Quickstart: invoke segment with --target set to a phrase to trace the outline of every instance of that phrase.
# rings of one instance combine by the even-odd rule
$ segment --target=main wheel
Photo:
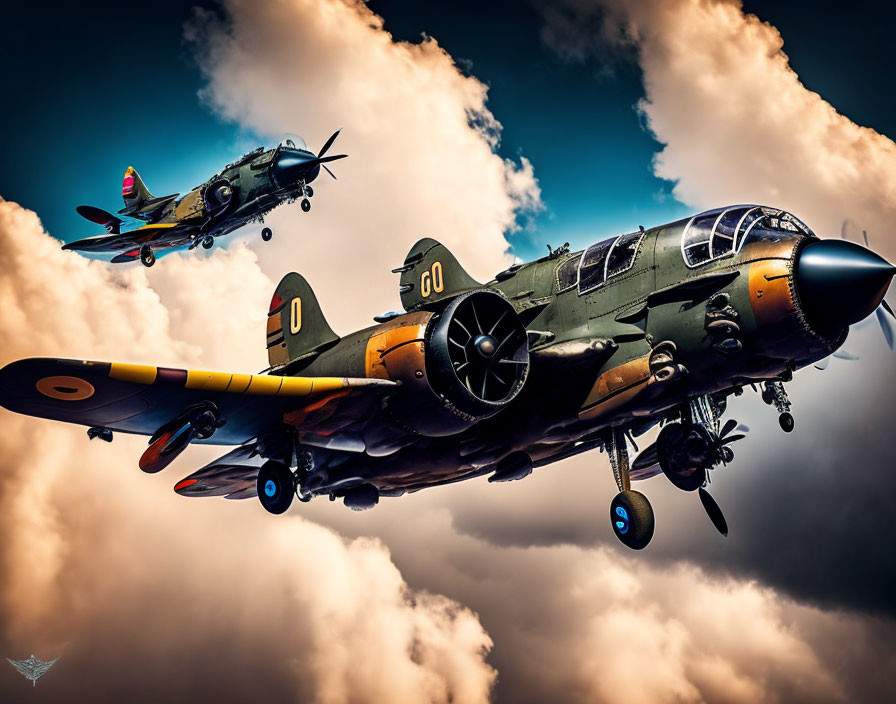
[[[140,251],[140,259],[142,263],[145,267],[152,267],[156,260],[154,253],[150,247],[144,245]]]
[[[257,493],[262,506],[269,512],[273,514],[283,514],[291,504],[295,489],[295,479],[291,469],[281,462],[269,460],[262,465],[259,471],[257,481]]]
[[[309,198],[313,197],[314,192],[311,186],[306,186],[304,191],[305,195]]]
[[[671,423],[663,427],[656,441],[657,454],[660,466],[666,477],[678,488],[684,491],[695,491],[706,481],[706,470],[701,457],[705,450],[706,440],[702,435],[699,428],[691,424]]]
[[[311,204],[309,200],[306,198],[301,201],[301,208],[304,212],[308,212],[311,208]]]
[[[611,522],[615,535],[623,544],[632,549],[639,550],[644,548],[650,541],[653,535],[655,523],[652,507],[646,497],[639,492],[632,490],[626,490],[616,495],[612,501],[610,507]]]
[[[207,236],[202,240],[202,244],[203,248],[207,249],[211,249],[214,244],[214,240],[212,236]]]
[[[793,431],[795,424],[794,418],[792,414],[788,412],[785,412],[779,415],[779,424],[783,431],[788,433]]]
[[[261,230],[261,236],[264,241],[269,241],[272,239],[273,233],[271,229],[266,227]]]

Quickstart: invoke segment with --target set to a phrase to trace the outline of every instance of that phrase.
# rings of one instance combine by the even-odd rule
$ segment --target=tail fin
[[[271,301],[267,326],[267,346],[270,367],[281,367],[290,363],[313,356],[331,346],[340,339],[328,325],[313,291],[304,277],[294,272],[288,274],[281,280]]]
[[[145,185],[137,171],[130,165],[126,170],[123,178],[122,189],[122,195],[126,208],[131,209],[138,209],[145,203],[154,200],[154,197]]]
[[[418,241],[411,249],[406,258],[403,266],[396,269],[393,273],[401,273],[400,284],[401,303],[408,312],[429,304],[453,297],[465,291],[481,287],[481,284],[468,275],[451,252],[442,244],[431,238],[425,238]]]

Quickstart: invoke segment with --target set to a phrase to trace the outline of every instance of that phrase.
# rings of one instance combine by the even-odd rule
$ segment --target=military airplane
[[[338,130],[326,142],[317,155],[308,150],[299,136],[286,137],[275,149],[258,148],[248,153],[181,198],[176,194],[155,198],[147,188],[136,170],[129,166],[124,174],[122,192],[125,207],[117,214],[146,222],[140,227],[122,233],[122,218],[98,208],[84,205],[76,207],[77,212],[88,220],[105,227],[108,234],[67,243],[62,248],[91,253],[119,253],[110,260],[114,263],[125,263],[140,260],[147,268],[155,264],[155,251],[185,246],[211,248],[216,238],[228,234],[249,223],[263,220],[264,216],[280,204],[299,200],[304,213],[310,210],[313,190],[310,185],[323,169],[336,178],[326,164],[348,155],[325,155],[338,135]],[[261,230],[262,240],[269,241],[274,234],[268,226]]]
[[[744,437],[733,418],[722,422],[729,398],[757,385],[787,432],[795,426],[785,385],[796,370],[828,357],[842,346],[850,326],[876,311],[887,331],[892,311],[883,299],[896,268],[866,247],[841,239],[819,239],[797,217],[774,207],[738,205],[708,211],[673,223],[621,234],[574,253],[565,245],[537,261],[515,264],[483,285],[469,276],[446,247],[429,237],[416,243],[398,269],[403,311],[377,316],[375,325],[340,338],[331,330],[305,277],[291,272],[281,281],[270,304],[266,339],[270,368],[257,375],[182,370],[151,366],[56,359],[24,359],[0,369],[0,404],[16,412],[88,426],[88,436],[111,441],[114,431],[151,436],[138,465],[147,473],[162,470],[192,441],[238,447],[175,484],[174,491],[185,496],[257,497],[270,513],[284,513],[293,501],[328,495],[354,509],[369,508],[388,497],[485,475],[490,483],[521,479],[538,467],[597,448],[608,454],[618,490],[610,505],[611,529],[622,543],[637,550],[646,546],[654,533],[654,513],[645,495],[631,489],[632,482],[663,473],[678,489],[697,493],[714,526],[726,536],[728,528],[719,506],[706,490],[710,472],[733,461],[731,443]],[[629,461],[634,438],[659,425],[657,439]]]

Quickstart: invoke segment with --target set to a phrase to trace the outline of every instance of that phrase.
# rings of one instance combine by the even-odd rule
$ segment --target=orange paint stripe
[[[174,486],[174,491],[179,491],[186,488],[196,484],[198,480],[194,479],[183,479]]]

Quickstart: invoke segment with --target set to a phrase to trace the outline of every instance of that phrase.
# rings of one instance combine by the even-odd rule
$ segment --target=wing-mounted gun
[[[225,424],[225,420],[214,403],[204,402],[189,407],[172,420],[160,427],[151,437],[149,446],[140,458],[139,465],[141,470],[148,473],[157,473],[169,465],[195,438],[202,439],[210,438],[218,428]]]
[[[446,247],[434,239],[426,238],[420,240],[413,246],[405,259],[404,264],[392,272],[401,274],[399,289],[402,303],[407,312],[432,307],[440,302],[453,298],[462,293],[483,287],[482,285],[470,276]]]

